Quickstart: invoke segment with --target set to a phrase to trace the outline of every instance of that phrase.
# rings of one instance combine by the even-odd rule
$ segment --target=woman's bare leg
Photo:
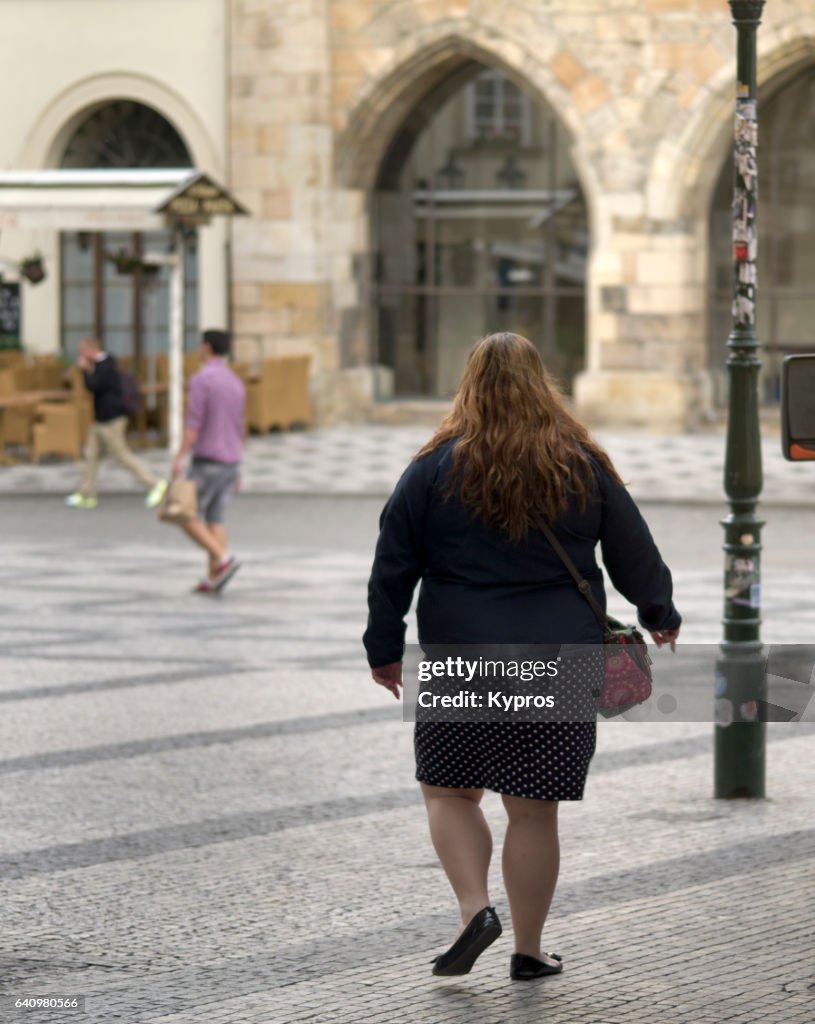
[[[557,815],[558,805],[557,801],[545,801],[502,795],[502,799],[508,815],[508,824],[504,842],[502,863],[505,886],[510,905],[515,941],[515,952],[534,957],[556,966],[556,962],[541,952],[541,935],[557,882],[560,861]]]
[[[462,927],[466,925],[479,911],[490,904],[487,881],[492,851],[492,836],[479,804],[484,791],[480,789],[463,789],[439,787],[420,783],[426,806],[431,837],[433,845],[459,903]]]

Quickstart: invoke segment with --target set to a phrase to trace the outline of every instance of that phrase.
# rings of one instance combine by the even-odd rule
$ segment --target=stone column
[[[706,250],[703,226],[651,219],[637,209],[641,204],[639,197],[611,196],[601,199],[609,225],[604,244],[596,248],[588,266],[587,370],[575,379],[575,401],[578,412],[593,425],[643,427],[672,433],[699,424],[710,407],[710,389],[706,367]]]
[[[340,366],[367,360],[339,312],[349,285],[347,263],[336,257],[354,247],[361,212],[359,197],[336,193],[333,186],[333,88],[330,48],[331,4],[322,0],[236,0],[231,6],[230,122],[233,189],[252,215],[235,221],[233,237],[233,291],[236,352],[238,359],[257,361],[265,357],[295,353],[309,354],[317,419],[324,422],[345,414],[346,397],[338,373]]]

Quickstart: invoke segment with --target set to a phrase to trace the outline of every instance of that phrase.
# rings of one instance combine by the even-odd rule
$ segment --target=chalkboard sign
[[[0,350],[4,349],[19,348],[21,344],[20,329],[20,283],[12,283],[0,282]]]

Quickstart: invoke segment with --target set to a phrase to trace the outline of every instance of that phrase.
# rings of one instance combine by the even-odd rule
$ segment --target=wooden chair
[[[230,369],[239,377],[247,388],[253,380],[253,368],[251,364],[246,362],[235,362],[230,364]]]
[[[30,441],[33,410],[25,407],[8,407],[3,411],[2,447],[9,445],[28,445]],[[14,371],[10,369],[0,369],[0,395],[11,396],[19,393],[16,384]],[[0,456],[4,455],[0,450]]]
[[[308,387],[308,372],[310,356],[286,356],[266,359],[261,366],[260,378],[247,386],[246,418],[249,429],[264,432],[275,426],[285,429],[297,423],[309,425],[313,422]]]
[[[36,420],[33,426],[33,437],[31,453],[32,461],[37,464],[44,454],[68,455],[76,460],[81,458],[83,445],[90,422],[87,405],[72,401],[61,403],[41,402],[36,411]]]
[[[32,434],[31,458],[34,463],[38,463],[43,455],[67,455],[78,461],[81,457],[83,445],[93,418],[92,399],[85,386],[82,372],[75,366],[71,366],[67,372],[71,394],[70,400],[63,402],[40,402],[36,408]]]
[[[80,401],[84,398],[91,400],[85,384],[83,374],[76,365],[71,365],[68,371],[68,385],[72,393],[72,400],[76,401]]]
[[[23,365],[14,367],[12,371],[14,378],[15,389],[19,392],[37,390],[38,386],[38,374],[37,367],[33,365]]]
[[[287,356],[280,359],[280,371],[283,379],[284,407],[278,414],[283,426],[289,427],[296,424],[307,427],[312,425],[313,419],[309,389],[309,374],[310,356]]]
[[[9,445],[30,447],[32,438],[32,429],[34,417],[34,404],[7,408],[4,413],[3,434],[3,445]],[[32,376],[33,368],[17,366],[13,368],[0,370],[0,394],[13,395],[36,388],[36,382]]]
[[[36,384],[37,390],[59,390],[64,386],[65,378],[65,370],[62,364],[57,360],[38,360],[34,365]]]
[[[4,414],[3,437],[4,445],[11,445],[19,447],[31,448],[36,406],[33,403],[12,408],[7,408]]]
[[[280,408],[283,400],[282,381],[279,373],[278,361],[272,358],[264,360],[261,366],[259,378],[248,385],[246,392],[246,420],[248,429],[263,433],[267,432],[275,423],[274,408]]]

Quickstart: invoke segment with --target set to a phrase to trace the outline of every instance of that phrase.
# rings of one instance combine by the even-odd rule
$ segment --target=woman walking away
[[[640,622],[657,644],[675,646],[681,619],[672,602],[672,581],[647,526],[608,457],[573,416],[531,342],[514,333],[489,335],[472,350],[450,414],[407,468],[384,509],[369,587],[369,619],[364,641],[374,680],[399,698],[406,617],[416,583],[422,580],[417,612],[420,644],[602,644],[599,622],[539,526],[547,523],[591,587],[594,597],[605,608],[603,577],[594,553],[598,541],[611,582],[637,609]],[[558,801],[581,799],[595,745],[596,721],[418,721],[415,727],[416,776],[424,798],[432,842],[458,902],[461,927],[451,947],[434,961],[434,975],[468,974],[479,954],[500,936],[502,929],[487,889],[493,839],[480,805],[485,788],[500,793],[508,818],[501,865],[515,935],[510,977],[525,980],[562,972],[562,957],[542,950],[541,935],[557,881],[559,864]]]

